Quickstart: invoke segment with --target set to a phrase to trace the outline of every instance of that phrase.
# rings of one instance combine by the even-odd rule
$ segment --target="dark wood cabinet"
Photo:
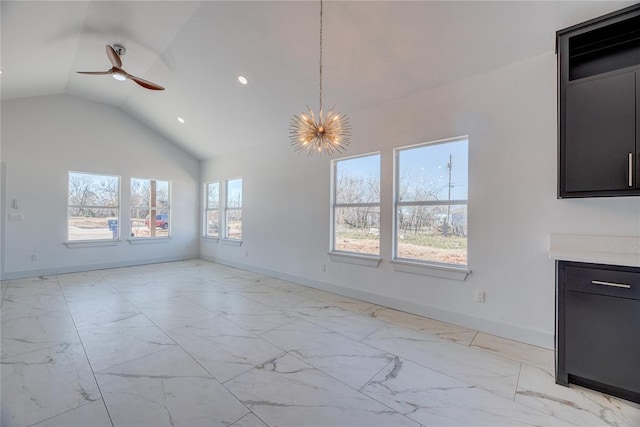
[[[577,384],[640,403],[640,268],[557,261],[557,324],[556,383],[564,385]]]
[[[558,197],[631,196],[640,194],[640,4],[603,17],[557,32],[559,122]]]

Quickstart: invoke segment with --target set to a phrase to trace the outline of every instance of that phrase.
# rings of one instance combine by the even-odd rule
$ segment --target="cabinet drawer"
[[[640,272],[622,271],[614,269],[566,266],[566,290],[591,293],[593,294],[610,296],[640,300]]]

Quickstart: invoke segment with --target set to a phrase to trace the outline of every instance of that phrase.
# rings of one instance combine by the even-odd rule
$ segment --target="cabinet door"
[[[567,291],[565,302],[565,364],[567,373],[634,392],[640,393],[640,370],[638,366],[640,359],[640,338],[638,332],[640,321],[640,300],[613,297],[580,292]]]
[[[634,72],[628,72],[566,86],[565,101],[565,135],[563,155],[565,187],[566,192],[621,190],[633,189],[636,185],[629,186],[629,153],[635,153],[636,113],[635,109],[636,97],[636,76]]]

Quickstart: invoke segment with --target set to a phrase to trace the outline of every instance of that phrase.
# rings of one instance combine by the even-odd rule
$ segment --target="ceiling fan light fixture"
[[[113,78],[119,81],[125,81],[127,78],[123,74],[116,72],[115,71],[112,75]]]

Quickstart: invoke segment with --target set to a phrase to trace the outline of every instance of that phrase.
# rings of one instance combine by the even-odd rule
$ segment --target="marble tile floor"
[[[1,427],[202,426],[307,426],[312,427],[375,426],[640,426],[640,405],[578,387],[562,387],[554,384],[552,351],[241,270],[197,260],[6,281],[2,281],[1,330]]]

